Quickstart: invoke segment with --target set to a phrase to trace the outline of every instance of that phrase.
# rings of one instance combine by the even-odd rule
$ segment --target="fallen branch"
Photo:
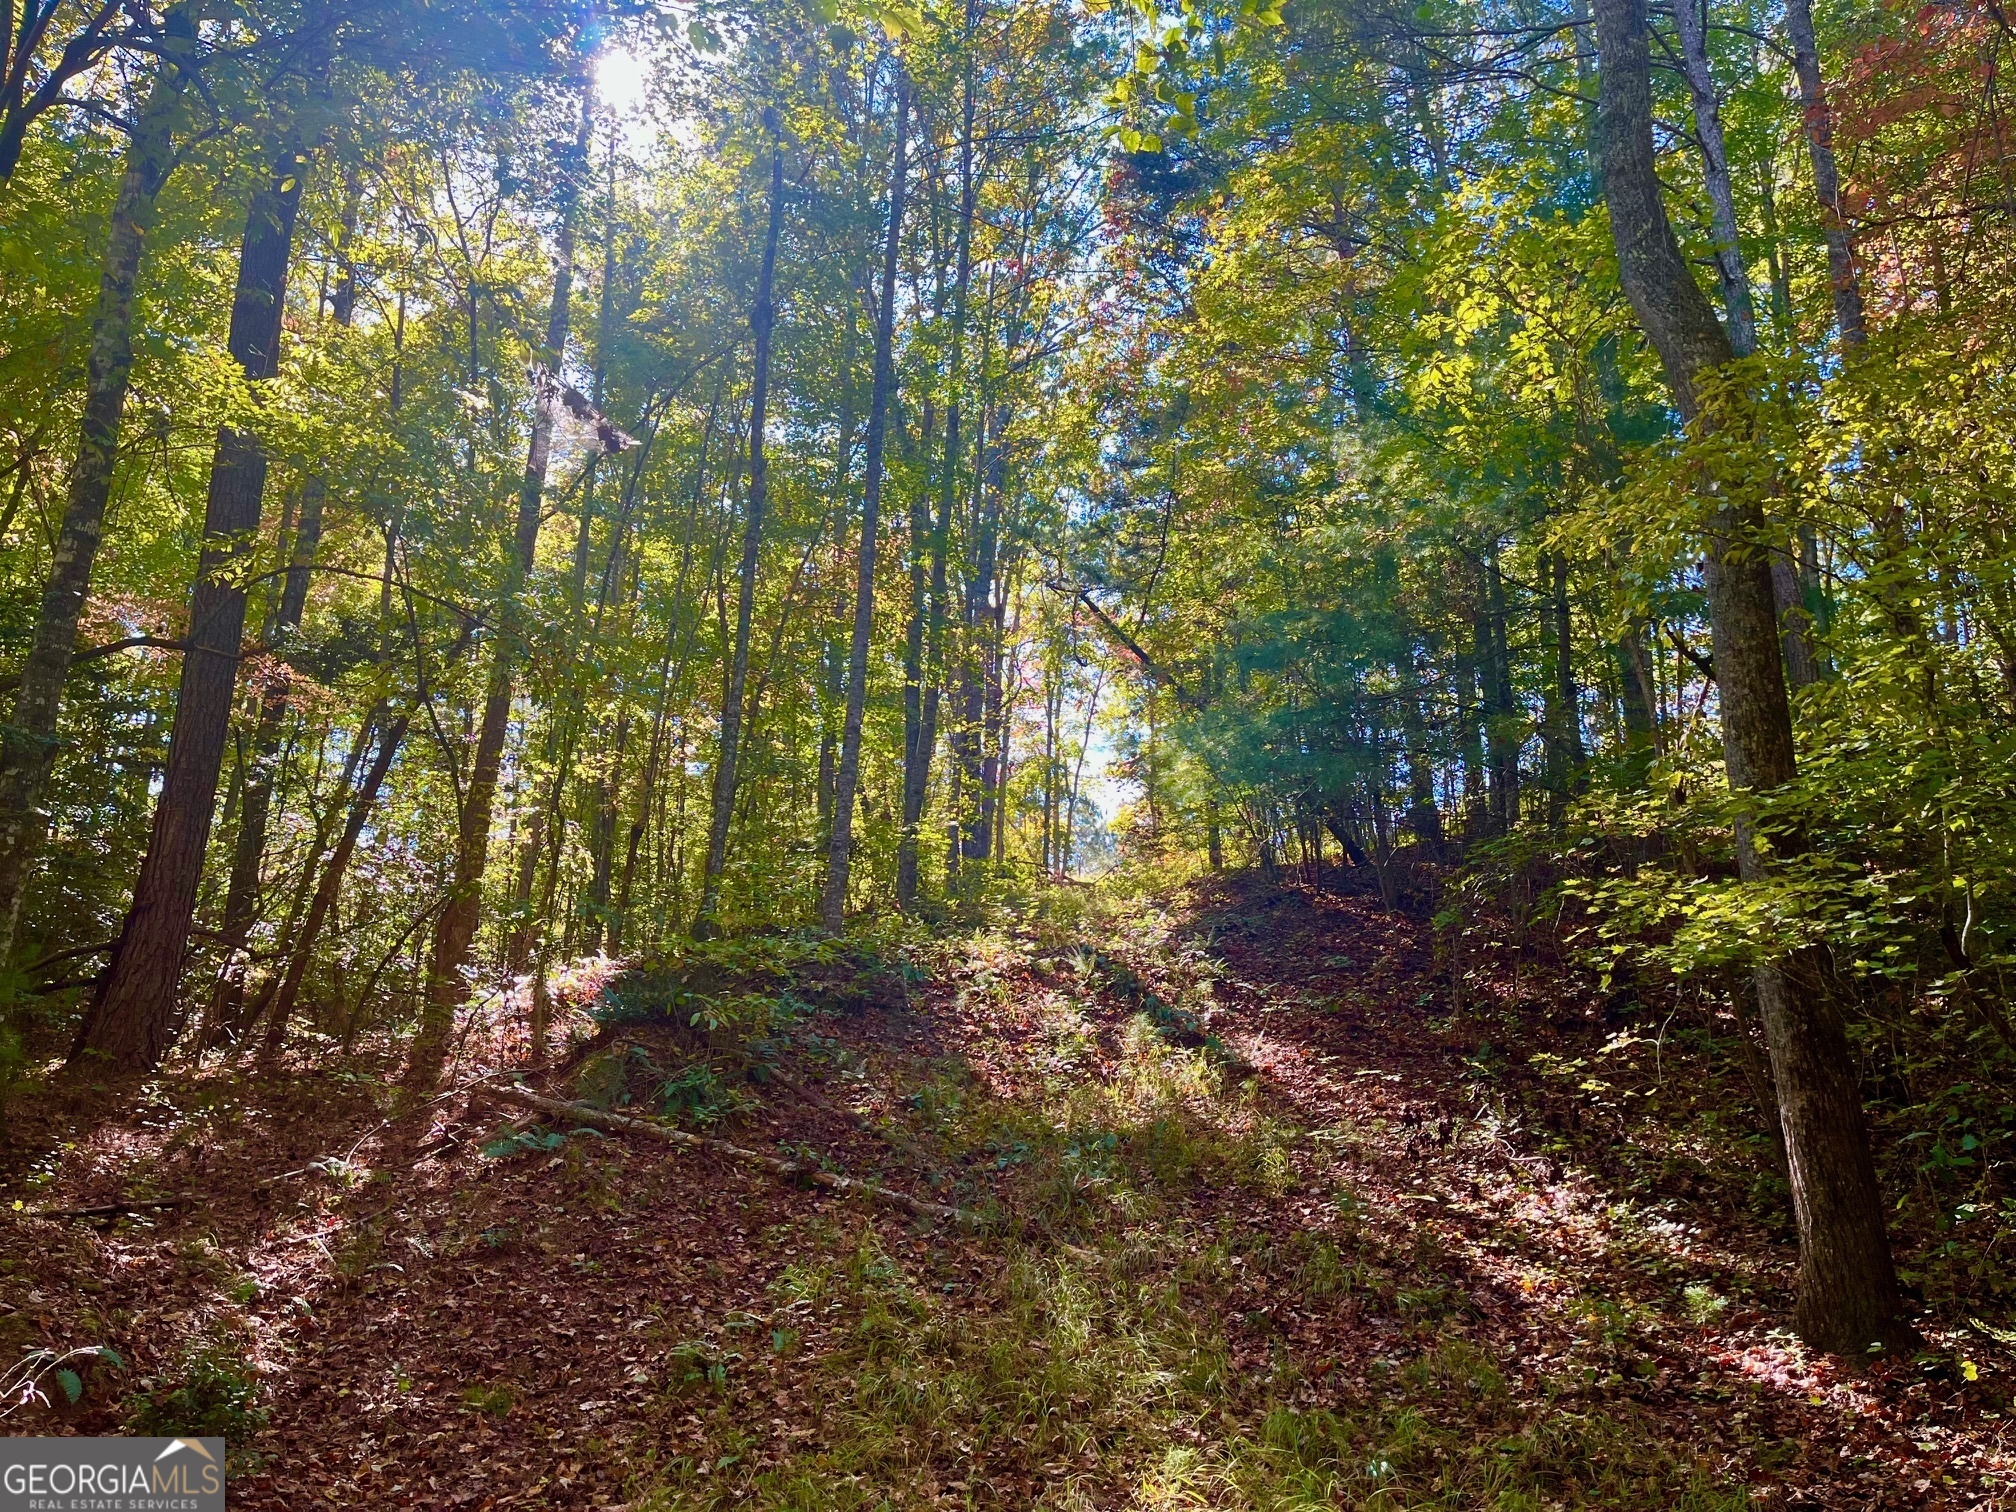
[[[64,1209],[44,1209],[25,1212],[24,1216],[51,1219],[91,1219],[117,1216],[147,1209],[160,1209],[194,1205],[207,1200],[201,1196],[192,1194],[156,1199],[140,1199]]]
[[[607,1112],[574,1103],[547,1098],[517,1086],[496,1086],[483,1089],[486,1095],[607,1132],[640,1136],[683,1147],[707,1150],[794,1180],[804,1181],[843,1193],[859,1193],[890,1205],[905,1208],[919,1215],[977,1226],[981,1219],[967,1211],[921,1199],[878,1184],[834,1174],[807,1163],[780,1159],[721,1140],[692,1134],[655,1122]]]

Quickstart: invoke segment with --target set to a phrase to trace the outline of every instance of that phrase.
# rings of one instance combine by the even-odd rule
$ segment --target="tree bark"
[[[1802,1263],[1794,1327],[1810,1345],[1857,1356],[1872,1346],[1907,1347],[1916,1335],[1905,1319],[1885,1231],[1885,1216],[1862,1112],[1858,1077],[1835,996],[1827,987],[1817,952],[1808,950],[1758,965],[1756,983],[1772,1060],[1789,1160]],[[1605,186],[1624,290],[1658,355],[1682,417],[1698,425],[1744,423],[1743,416],[1703,415],[1700,399],[1702,378],[1735,355],[1682,254],[1659,192],[1652,127],[1649,44],[1645,0],[1599,0],[1596,9],[1602,65],[1599,109]],[[1757,505],[1725,502],[1711,528],[1707,562],[1725,758],[1732,790],[1744,797],[1781,787],[1796,776],[1791,720],[1780,659],[1779,625]],[[1767,878],[1772,858],[1748,815],[1737,820],[1740,875],[1752,885]],[[1778,836],[1781,854],[1797,837]]]
[[[259,908],[266,833],[277,775],[276,764],[288,702],[284,688],[271,687],[262,695],[233,851],[221,931],[226,958],[213,1014],[219,1021],[231,1021],[242,1001],[245,984],[243,952]],[[279,605],[268,623],[265,639],[269,647],[281,647],[300,625],[310,573],[319,542],[327,486],[319,476],[304,481],[300,510]]]
[[[246,603],[246,590],[233,579],[259,528],[269,461],[257,435],[228,426],[220,430],[210,475],[203,548],[190,604],[187,640],[164,780],[148,848],[107,976],[79,1034],[71,1059],[100,1058],[121,1069],[153,1069],[166,1053],[175,1032],[178,989],[192,925],[236,687]],[[277,151],[270,175],[254,193],[247,212],[229,335],[229,351],[250,384],[262,384],[275,374],[295,222],[307,166],[301,146],[291,140]]]
[[[1750,356],[1756,349],[1756,316],[1747,270],[1742,256],[1730,168],[1720,114],[1720,101],[1710,68],[1706,46],[1706,0],[1675,0],[1673,8],[1681,46],[1683,72],[1689,87],[1716,245],[1715,257],[1727,314],[1729,338],[1736,357]]]
[[[876,320],[870,414],[864,449],[864,504],[857,555],[857,586],[849,654],[847,699],[834,792],[834,812],[820,909],[823,926],[836,935],[844,928],[853,838],[853,819],[859,776],[874,598],[874,575],[888,413],[893,386],[893,323],[906,183],[910,91],[907,76],[900,80],[895,101],[894,141],[888,214]]]
[[[10,957],[29,871],[47,831],[40,798],[59,749],[58,724],[65,683],[74,657],[77,629],[99,547],[117,459],[122,413],[131,375],[135,288],[159,196],[175,163],[175,133],[183,118],[195,41],[192,13],[185,4],[169,10],[163,28],[168,50],[135,122],[114,206],[92,326],[79,442],[65,510],[10,725],[0,726],[0,966]]]
[[[1517,713],[1511,678],[1506,597],[1496,541],[1488,548],[1485,574],[1486,612],[1481,625],[1483,693],[1483,708],[1489,767],[1491,820],[1496,833],[1509,833],[1520,821],[1519,741],[1516,737]]]
[[[233,1024],[242,1014],[246,966],[244,949],[259,909],[266,834],[276,776],[275,764],[288,702],[283,688],[272,687],[263,694],[252,749],[250,772],[235,837],[221,932],[225,959],[211,1011],[212,1024]],[[279,599],[268,619],[264,640],[269,648],[281,648],[299,628],[321,536],[327,481],[318,474],[302,481],[298,515],[288,550],[288,565]],[[356,306],[355,266],[347,254],[361,202],[361,181],[354,165],[346,171],[337,249],[342,274],[328,306],[338,327],[350,326]],[[395,335],[395,355],[403,342],[403,329]]]
[[[1832,115],[1821,73],[1810,0],[1786,0],[1786,27],[1792,48],[1817,197],[1820,203],[1823,233],[1827,247],[1834,308],[1844,353],[1862,345],[1866,339],[1864,309],[1851,239],[1841,195],[1838,166],[1833,149]]]
[[[773,141],[768,219],[755,303],[750,320],[754,348],[749,431],[749,485],[746,501],[735,634],[731,664],[720,724],[718,752],[713,779],[711,824],[700,899],[693,927],[694,938],[705,939],[716,931],[720,888],[734,808],[755,593],[768,491],[768,476],[765,437],[774,317],[773,288],[783,200],[783,158],[781,144]]]

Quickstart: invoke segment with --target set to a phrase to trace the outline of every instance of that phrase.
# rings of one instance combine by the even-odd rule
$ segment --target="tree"
[[[1756,988],[1770,1049],[1800,1235],[1801,1271],[1796,1327],[1815,1347],[1856,1355],[1875,1343],[1894,1348],[1912,1343],[1916,1333],[1904,1319],[1861,1102],[1859,1075],[1821,964],[1808,951],[1757,964]],[[1624,288],[1660,359],[1682,416],[1708,429],[1740,428],[1747,399],[1738,391],[1704,401],[1704,390],[1734,356],[1674,237],[1658,184],[1653,145],[1648,32],[1642,0],[1597,0],[1604,183]],[[1755,477],[1723,478],[1707,542],[1715,663],[1730,788],[1746,798],[1784,787],[1796,778],[1793,733],[1779,653],[1777,612]],[[1737,851],[1745,882],[1760,883],[1770,874],[1772,850],[1798,844],[1794,836],[1762,837],[1754,812],[1739,812]]]
[[[827,931],[838,934],[844,926],[854,837],[855,802],[861,776],[863,734],[874,607],[874,582],[888,415],[894,384],[893,337],[906,182],[910,90],[898,64],[899,76],[892,112],[893,143],[885,237],[877,300],[870,412],[864,447],[864,492],[856,562],[856,591],[847,671],[846,708],[838,762],[826,872],[820,898],[820,917]]]
[[[754,342],[748,449],[749,468],[734,644],[719,732],[712,810],[702,892],[694,926],[696,936],[704,937],[714,929],[721,877],[725,864],[736,793],[737,767],[747,687],[751,628],[768,490],[765,434],[769,421],[768,397],[775,312],[773,287],[784,196],[782,147],[773,111],[767,123],[773,135],[767,227],[750,326]]]
[[[218,434],[204,523],[204,546],[190,600],[188,632],[164,783],[147,852],[105,982],[79,1034],[72,1061],[101,1056],[121,1069],[151,1069],[159,1064],[174,1035],[181,975],[210,830],[240,658],[247,592],[237,579],[249,539],[259,530],[268,466],[267,449],[254,430],[227,425]],[[229,350],[249,386],[264,383],[275,375],[296,219],[308,166],[298,118],[273,156],[271,172],[251,197],[240,254]],[[314,89],[327,62],[310,58],[306,71]]]
[[[46,824],[40,798],[57,754],[58,719],[86,595],[100,544],[119,450],[120,429],[133,363],[134,293],[158,199],[172,169],[197,49],[193,11],[179,4],[167,15],[161,63],[134,122],[111,225],[91,331],[82,422],[65,511],[11,722],[0,745],[0,962],[9,956],[29,872]]]

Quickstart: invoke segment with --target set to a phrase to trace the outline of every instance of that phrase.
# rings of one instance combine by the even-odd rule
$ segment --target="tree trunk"
[[[1905,1348],[1916,1336],[1906,1320],[1887,1242],[1884,1211],[1863,1117],[1856,1069],[1834,995],[1829,991],[1814,950],[1758,965],[1756,981],[1778,1092],[1800,1240],[1801,1271],[1795,1328],[1813,1347],[1860,1356],[1874,1343]],[[1691,422],[1744,423],[1741,417],[1700,415],[1699,381],[1734,354],[1681,251],[1660,197],[1653,135],[1646,0],[1599,0],[1596,10],[1602,63],[1600,110],[1604,180],[1624,290],[1660,358],[1681,415]],[[1794,748],[1768,558],[1755,504],[1725,504],[1711,527],[1707,560],[1725,760],[1732,789],[1743,795],[1780,787],[1795,778]],[[1737,845],[1740,874],[1752,885],[1766,879],[1770,861],[1749,818],[1738,816]],[[1797,837],[1776,836],[1781,854]]]
[[[294,941],[270,1011],[265,1040],[270,1051],[281,1045],[321,931],[333,910],[358,841],[405,736],[411,715],[404,712],[382,732],[373,762],[352,800],[345,828],[324,869],[307,915]]]
[[[888,410],[893,386],[893,324],[905,191],[910,95],[907,76],[899,81],[895,104],[894,144],[888,217],[876,319],[870,415],[865,442],[863,512],[857,556],[857,584],[849,656],[847,700],[834,793],[834,813],[820,907],[822,923],[829,932],[838,934],[844,926],[851,859],[853,817],[859,776],[874,597],[874,572]]]
[[[981,605],[984,609],[991,598],[991,612],[987,616],[985,646],[980,665],[979,741],[982,753],[978,775],[982,799],[973,829],[968,838],[968,855],[982,861],[998,853],[997,831],[1002,822],[1000,795],[1007,763],[1003,673],[1002,668],[1006,627],[1007,585],[998,564],[998,505],[990,506],[990,519],[983,524],[983,552],[991,559]]]
[[[213,1012],[220,1021],[234,1020],[245,991],[245,963],[241,956],[259,908],[266,833],[277,774],[277,759],[288,702],[284,689],[276,686],[262,694],[233,851],[221,932],[226,959]],[[267,645],[279,647],[300,627],[309,578],[319,542],[326,491],[324,480],[313,476],[303,483],[299,522],[295,530],[279,606],[267,623]]]
[[[480,918],[482,882],[487,860],[492,813],[512,702],[521,613],[520,595],[535,556],[560,388],[558,376],[569,334],[577,210],[593,120],[593,88],[584,83],[580,119],[572,152],[563,166],[561,214],[556,249],[554,286],[536,390],[534,421],[498,609],[498,628],[471,774],[461,806],[448,900],[435,923],[422,1013],[402,1085],[402,1100],[410,1105],[431,1094],[438,1082],[455,1013],[469,993],[465,975]]]
[[[944,676],[949,537],[958,489],[961,437],[964,333],[967,319],[975,187],[972,158],[974,103],[970,53],[965,78],[959,161],[960,192],[951,316],[951,346],[947,368],[946,424],[938,515],[925,533],[929,542],[928,621],[913,620],[910,649],[915,721],[906,748],[903,789],[903,822],[898,853],[897,900],[906,909],[915,901],[919,878],[920,827],[928,796],[930,767],[935,754]],[[931,520],[927,499],[913,515],[913,539],[917,523]],[[969,35],[972,22],[971,0],[966,15]],[[913,617],[922,610],[922,604],[913,604]],[[921,550],[923,542],[913,540],[913,550]],[[925,643],[920,666],[920,639]]]
[[[175,162],[175,132],[183,117],[189,75],[183,63],[195,50],[194,23],[187,4],[169,9],[163,26],[167,52],[135,122],[114,207],[91,332],[79,444],[69,483],[68,498],[10,725],[0,725],[0,967],[9,960],[30,867],[46,833],[47,817],[40,807],[42,791],[58,753],[58,719],[81,616],[101,538],[117,458],[121,417],[131,374],[135,287],[157,202]]]
[[[209,482],[203,546],[190,605],[187,639],[163,785],[145,858],[105,981],[79,1033],[71,1061],[97,1056],[122,1069],[151,1069],[160,1063],[174,1035],[178,989],[194,915],[234,699],[247,597],[234,572],[259,528],[268,463],[264,444],[252,434],[227,426],[218,435]],[[244,233],[229,335],[229,352],[251,384],[262,384],[275,373],[295,222],[307,166],[301,148],[291,141],[277,152],[269,178],[252,195]]]
[[[1794,64],[1828,256],[1834,306],[1844,353],[1862,345],[1866,338],[1863,302],[1840,188],[1838,167],[1833,148],[1832,117],[1820,68],[1810,0],[1786,0],[1786,25],[1794,56]]]
[[[692,930],[696,939],[705,939],[716,931],[720,888],[736,794],[737,770],[749,660],[749,645],[767,495],[767,460],[764,447],[774,312],[773,283],[782,212],[783,164],[781,144],[773,144],[768,220],[755,304],[750,320],[754,344],[749,441],[749,483],[740,568],[737,617],[731,666],[720,723],[718,755],[714,774],[711,825],[700,900]]]
[[[1560,553],[1549,553],[1542,559],[1549,576],[1549,638],[1552,663],[1547,700],[1549,791],[1551,815],[1558,821],[1577,786],[1585,755],[1581,726],[1580,697],[1573,670],[1573,625],[1566,556]]]
[[[236,831],[221,932],[225,959],[211,1011],[212,1023],[233,1024],[242,1014],[246,975],[245,945],[261,903],[261,875],[283,722],[289,704],[283,688],[273,687],[263,694],[253,743],[250,776]],[[298,516],[288,550],[288,565],[277,606],[269,616],[264,638],[269,648],[281,648],[300,626],[321,535],[328,486],[321,475],[310,475],[301,485]],[[361,201],[361,182],[355,165],[346,171],[337,249],[343,271],[329,307],[338,327],[350,326],[356,305],[355,267],[347,255]],[[395,361],[404,335],[395,335]]]
[[[1489,765],[1491,819],[1496,833],[1510,833],[1520,818],[1519,740],[1510,666],[1507,606],[1496,541],[1491,544],[1486,557],[1486,612],[1480,628],[1483,653],[1483,708]]]
[[[1655,697],[1651,681],[1650,666],[1638,626],[1630,624],[1621,635],[1615,646],[1620,682],[1620,700],[1623,710],[1627,761],[1634,777],[1634,785],[1642,785],[1659,744]]]
[[[1729,162],[1720,115],[1720,102],[1706,52],[1706,0],[1676,0],[1673,8],[1681,46],[1683,71],[1690,93],[1716,245],[1715,258],[1727,314],[1729,339],[1736,357],[1752,355],[1756,346],[1756,319],[1747,270],[1742,256]]]

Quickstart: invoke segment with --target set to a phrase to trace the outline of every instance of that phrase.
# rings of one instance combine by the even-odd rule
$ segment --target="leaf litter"
[[[1431,930],[1346,880],[1337,891],[1212,881],[1164,902],[957,934],[928,947],[909,1003],[811,1015],[773,1043],[690,1063],[679,1117],[745,1145],[987,1215],[980,1232],[931,1223],[693,1152],[536,1122],[469,1087],[442,1101],[416,1155],[386,1124],[395,1062],[366,1053],[268,1068],[210,1060],[131,1088],[53,1088],[10,1109],[0,1215],[0,1344],[72,1362],[6,1420],[10,1432],[107,1433],[203,1413],[232,1440],[234,1508],[1217,1507],[1996,1508],[2016,1482],[2008,1331],[1928,1312],[1926,1354],[1852,1370],[1804,1351],[1785,1330],[1794,1251],[1751,1160],[1738,1075],[1691,1039],[1618,1016],[1587,980],[1532,945],[1500,946],[1455,1002]],[[692,1036],[640,1026],[540,1090],[619,1101],[694,1050]]]

